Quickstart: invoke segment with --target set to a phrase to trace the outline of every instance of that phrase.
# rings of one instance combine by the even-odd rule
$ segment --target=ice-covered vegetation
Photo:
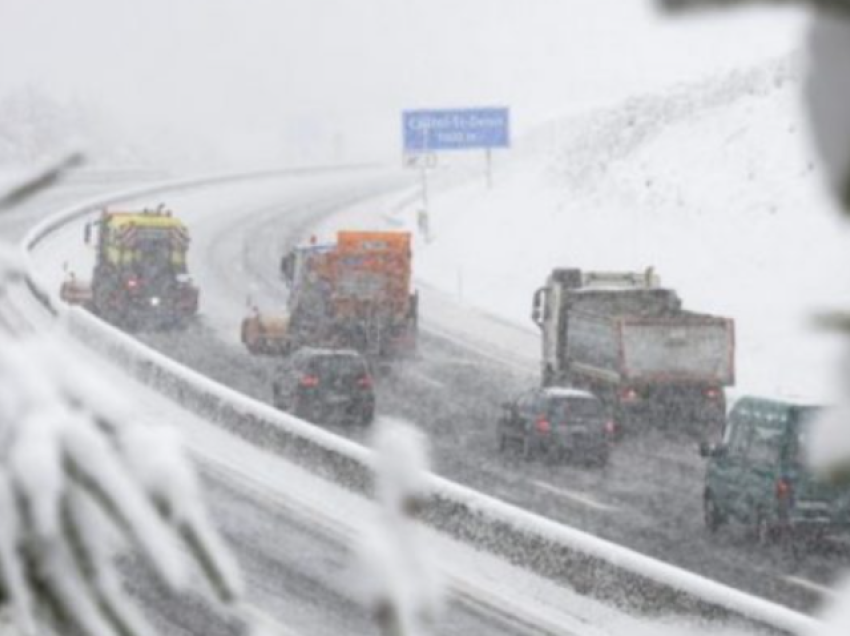
[[[426,440],[422,433],[408,423],[384,418],[378,423],[374,441],[376,456],[376,495],[379,505],[376,517],[364,532],[359,551],[364,576],[361,597],[385,635],[412,636],[425,636],[432,633],[443,602],[442,587],[436,564],[426,544],[423,529],[413,520],[427,495],[428,463]]]
[[[181,591],[191,586],[193,566],[200,570],[217,602],[235,607],[243,592],[238,568],[207,518],[194,472],[183,452],[175,431],[161,422],[139,421],[131,398],[115,390],[113,385],[56,339],[41,335],[0,332],[0,610],[8,609],[17,630],[25,636],[41,633],[45,624],[63,634],[74,628],[88,636],[155,634],[123,589],[115,557],[132,549],[146,559],[168,588]],[[12,251],[0,251],[0,291],[21,272]]]
[[[51,339],[0,336],[0,536],[0,600],[11,606],[15,621],[22,634],[36,634],[39,623],[74,624],[88,635],[152,633],[122,589],[114,557],[132,546],[145,556],[166,585],[175,590],[187,588],[193,560],[199,565],[218,600],[232,605],[241,597],[241,585],[237,568],[206,518],[194,472],[184,456],[175,432],[161,423],[136,421],[131,399],[110,390],[110,385]]]

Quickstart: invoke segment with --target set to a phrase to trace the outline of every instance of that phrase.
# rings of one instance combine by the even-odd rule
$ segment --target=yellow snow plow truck
[[[71,273],[61,287],[60,296],[65,302],[83,306],[108,321],[124,328],[160,328],[180,325],[196,314],[198,309],[199,291],[188,276],[186,258],[190,239],[186,226],[169,212],[161,207],[156,210],[145,210],[137,212],[113,212],[104,210],[98,220],[85,225],[84,239],[87,244],[94,242],[96,257],[91,284],[79,280]]]

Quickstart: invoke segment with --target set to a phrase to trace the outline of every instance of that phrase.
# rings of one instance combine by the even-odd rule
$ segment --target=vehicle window
[[[792,420],[792,429],[793,433],[789,441],[788,450],[788,461],[795,466],[804,466],[808,444],[809,427],[812,420],[817,416],[819,409],[813,408],[806,408],[796,412]]]
[[[743,456],[746,452],[747,447],[752,433],[752,425],[750,421],[741,417],[737,417],[730,421],[730,428],[727,432],[728,438],[727,442],[728,448],[728,454],[731,456]]]
[[[535,416],[545,415],[548,411],[550,399],[544,394],[540,393],[535,393],[533,401],[533,409]]]
[[[348,377],[365,373],[365,368],[362,360],[354,356],[322,356],[314,358],[310,366],[312,372],[322,377],[332,376],[341,377]]]
[[[517,402],[517,407],[520,414],[524,416],[529,416],[534,409],[535,402],[533,393],[528,393],[521,396]]]
[[[597,418],[603,416],[601,404],[597,401],[592,399],[560,399],[552,402],[550,406],[549,413],[550,417],[555,420],[566,420],[570,418]]]
[[[783,432],[781,428],[766,426],[754,426],[752,429],[752,435],[747,452],[747,456],[749,461],[754,464],[775,464],[779,459],[783,436]]]

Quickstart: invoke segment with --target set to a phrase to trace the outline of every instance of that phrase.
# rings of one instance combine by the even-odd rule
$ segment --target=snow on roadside
[[[670,92],[677,109],[658,107],[658,99],[623,104],[626,119],[601,111],[592,138],[561,121],[556,152],[518,163],[497,175],[495,188],[488,192],[482,180],[432,198],[431,241],[419,240],[416,246],[417,277],[469,305],[528,327],[532,294],[554,266],[576,266],[588,269],[641,269],[653,265],[666,284],[677,289],[689,309],[733,316],[737,324],[739,391],[830,401],[837,392],[834,371],[839,350],[837,339],[812,331],[812,313],[838,305],[850,290],[839,273],[848,269],[850,233],[835,217],[823,190],[820,171],[807,145],[798,100],[800,80],[791,62],[766,64],[761,73],[725,80],[717,85],[694,91],[690,111],[681,90]],[[630,126],[650,129],[635,143],[629,143]],[[414,229],[415,210],[407,210],[406,225]],[[586,116],[572,123],[586,127],[593,121]]]

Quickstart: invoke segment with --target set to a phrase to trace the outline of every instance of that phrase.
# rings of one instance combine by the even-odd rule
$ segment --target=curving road
[[[531,463],[499,455],[495,448],[494,419],[497,405],[519,388],[535,383],[533,354],[509,356],[503,341],[490,347],[469,337],[486,318],[455,306],[437,294],[423,294],[422,310],[425,327],[418,359],[397,368],[379,383],[379,414],[410,418],[431,435],[437,473],[568,524],[750,592],[808,612],[820,601],[822,589],[850,562],[846,545],[830,543],[799,561],[778,547],[756,547],[742,530],[730,530],[710,538],[702,528],[700,495],[703,466],[692,439],[658,431],[625,441],[615,451],[611,465],[605,471]],[[250,357],[238,344],[238,327],[248,295],[262,307],[274,307],[283,301],[276,269],[283,249],[307,235],[312,228],[341,226],[372,211],[386,209],[410,182],[396,172],[362,171],[330,176],[326,174],[266,184],[242,185],[169,197],[167,202],[190,226],[194,237],[190,265],[202,290],[202,316],[194,326],[181,333],[139,334],[141,339],[186,364],[249,395],[268,401],[273,359]],[[80,268],[87,265],[70,237],[65,238],[68,254],[42,255],[41,263],[57,282],[60,261],[77,258]],[[533,346],[534,336],[493,322],[483,330],[509,334],[525,347]],[[355,439],[365,436],[362,430],[335,430]]]
[[[298,489],[299,476],[286,471],[286,464],[271,454],[234,438],[124,376],[105,362],[103,372],[136,399],[141,417],[172,421],[183,430],[203,471],[208,503],[217,525],[234,549],[247,578],[250,604],[249,614],[265,626],[268,634],[377,634],[376,630],[356,598],[357,582],[352,580],[352,545],[357,533],[350,527],[335,529],[299,509],[292,509],[291,501],[277,494],[282,491],[291,494]],[[346,172],[335,189],[334,177],[283,179],[276,182],[204,189],[168,201],[196,202],[198,213],[216,214],[231,210],[234,201],[256,200],[260,226],[280,216],[280,208],[262,203],[292,196],[292,209],[308,209],[314,214],[323,192],[352,201],[365,195],[397,188],[401,183],[396,176],[375,175],[376,181],[363,191],[361,176],[355,188]],[[175,598],[161,589],[161,585],[139,562],[131,559],[124,564],[133,593],[148,606],[154,622],[163,634],[230,635],[244,632],[238,623],[215,615],[201,597]],[[567,629],[538,629],[488,605],[453,599],[439,625],[440,633],[455,635],[481,633],[510,636],[529,634],[567,634]],[[41,274],[58,282],[66,259],[72,267],[84,267],[92,256],[80,247],[79,225],[51,237],[35,255]],[[18,297],[18,304],[0,303],[0,317],[13,316],[20,325],[43,326],[47,319],[40,307],[24,306]],[[323,504],[333,509],[344,499],[333,485],[324,485]],[[216,333],[214,323],[203,328],[169,336],[172,345],[198,333]],[[316,481],[301,484],[302,498],[313,499],[319,487]],[[474,563],[478,557],[471,549],[455,546],[455,550]],[[33,218],[52,208],[32,209]]]

